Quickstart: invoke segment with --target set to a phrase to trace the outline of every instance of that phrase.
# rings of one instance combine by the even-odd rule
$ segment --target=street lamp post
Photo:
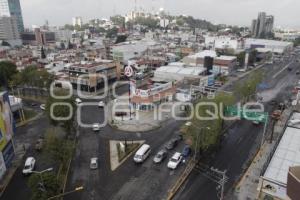
[[[66,195],[79,191],[83,190],[85,188],[82,186],[78,187],[77,186],[74,190],[63,193],[60,194],[52,197],[50,197],[46,200],[50,200],[65,196]]]
[[[43,179],[42,174],[46,172],[49,172],[53,170],[53,168],[50,168],[46,169],[42,171],[32,171],[32,173],[38,174],[40,176],[42,188],[43,188],[43,192],[47,191],[46,190]]]

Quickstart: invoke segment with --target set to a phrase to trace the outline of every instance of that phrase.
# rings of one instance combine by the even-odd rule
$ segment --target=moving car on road
[[[153,160],[154,163],[161,163],[167,156],[167,151],[163,149],[164,150],[160,150],[155,156]]]
[[[25,175],[31,174],[34,169],[36,160],[34,160],[36,159],[32,157],[28,157],[25,162],[25,163],[22,173]]]
[[[176,152],[169,161],[167,165],[168,168],[171,169],[176,169],[182,160],[183,158],[181,154],[182,153]]]
[[[134,159],[133,157],[134,161],[134,162],[138,163],[142,163],[147,159],[151,152],[151,150],[150,145],[146,144],[143,144],[135,154]]]

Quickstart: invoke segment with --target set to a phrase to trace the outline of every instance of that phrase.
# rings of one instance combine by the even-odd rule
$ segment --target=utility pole
[[[220,190],[220,200],[224,200],[224,193],[225,183],[227,182],[226,171],[225,169],[225,171],[221,171],[217,169],[213,169],[212,167],[212,171],[216,171],[215,172],[221,175],[221,178],[219,182],[218,181],[219,186],[218,185],[217,189],[220,188],[221,192]]]
[[[217,195],[220,200],[224,200],[225,186],[226,182],[228,181],[228,177],[226,175],[227,170],[222,171],[218,169],[212,168],[214,167],[209,167],[202,164],[197,164],[199,165],[195,166],[195,170],[196,170],[212,181],[218,184],[217,188]],[[218,190],[220,191],[220,195],[218,195]]]

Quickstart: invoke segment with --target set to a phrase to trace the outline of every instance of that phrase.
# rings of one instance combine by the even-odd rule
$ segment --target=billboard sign
[[[2,153],[0,151],[0,178],[1,180],[4,175],[7,169],[4,161]]]
[[[9,96],[7,92],[3,92],[1,93],[0,94],[0,151],[2,151],[5,147],[7,143],[11,140],[13,135],[15,131],[15,125],[10,105]]]

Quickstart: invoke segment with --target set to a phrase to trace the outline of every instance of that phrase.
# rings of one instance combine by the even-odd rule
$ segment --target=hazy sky
[[[300,11],[299,13],[300,4],[300,0],[137,0],[137,5],[148,11],[157,10],[162,7],[171,14],[182,14],[191,15],[195,17],[208,20],[214,23],[222,23],[236,25],[250,25],[252,19],[256,17],[259,11],[264,11],[275,16],[275,25],[280,26],[296,28],[300,27]],[[51,25],[62,25],[72,22],[72,17],[77,16],[82,16],[85,21],[92,18],[98,18],[107,17],[114,14],[124,14],[133,9],[135,0],[20,0],[23,12],[24,22],[26,26],[35,25],[43,25],[46,19],[47,19]]]

